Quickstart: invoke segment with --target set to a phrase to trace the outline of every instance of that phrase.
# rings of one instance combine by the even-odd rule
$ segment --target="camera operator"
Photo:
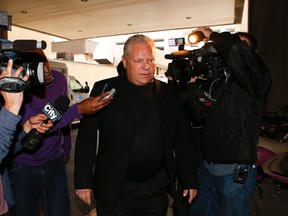
[[[224,72],[224,76],[214,79],[206,92],[199,88],[195,91],[189,92],[189,98],[187,102],[187,107],[192,120],[204,123],[203,141],[203,159],[198,171],[199,193],[195,200],[190,207],[190,215],[210,216],[214,215],[229,216],[233,215],[242,216],[248,216],[250,211],[250,206],[253,190],[256,184],[256,170],[255,163],[257,159],[257,148],[261,118],[266,98],[270,88],[271,82],[270,74],[267,68],[256,52],[256,40],[250,40],[254,37],[247,33],[240,33],[232,34],[228,32],[220,33],[213,32],[210,28],[202,27],[194,31],[201,31],[207,39],[212,40],[213,45],[223,59],[226,68]],[[199,95],[210,103],[208,105],[200,102]]]
[[[10,147],[18,124],[21,118],[18,114],[22,105],[23,99],[23,92],[15,93],[3,91],[0,91],[2,96],[1,101],[4,100],[0,105],[1,108],[0,113],[0,170],[0,215],[1,215],[7,212],[9,208],[13,206],[14,202],[11,191],[9,181],[5,164],[3,161],[9,152]],[[43,133],[49,129],[52,125],[51,120],[46,124],[42,123],[47,118],[44,114],[40,114],[30,118],[24,123],[22,128],[25,133],[27,133],[33,128],[37,128],[38,132]],[[9,59],[6,70],[1,72],[0,79],[8,77],[11,77],[11,73],[13,61]],[[24,68],[19,67],[13,76],[18,78]],[[27,75],[21,80],[25,81],[29,80]]]

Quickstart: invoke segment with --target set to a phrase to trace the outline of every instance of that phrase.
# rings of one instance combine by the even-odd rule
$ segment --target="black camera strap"
[[[28,82],[26,82],[19,78],[15,77],[4,77],[0,79],[0,91],[12,92],[17,93],[17,92],[21,92],[29,88],[30,87],[30,83]]]

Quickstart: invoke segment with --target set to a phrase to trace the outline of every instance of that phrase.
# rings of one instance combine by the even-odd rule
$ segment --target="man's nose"
[[[146,61],[144,61],[144,65],[145,69],[149,69],[150,67],[150,61],[148,60]]]

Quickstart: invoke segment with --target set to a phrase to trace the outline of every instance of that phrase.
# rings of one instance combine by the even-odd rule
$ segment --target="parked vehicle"
[[[68,88],[70,103],[71,105],[81,101],[82,100],[88,97],[89,97],[89,93],[90,89],[88,85],[87,81],[85,81],[85,86],[82,85],[80,81],[75,77],[77,76],[72,76],[70,73],[71,67],[69,71],[68,69],[68,65],[64,62],[56,61],[49,61],[49,62],[51,69],[53,69],[63,73],[66,76]]]
[[[69,74],[69,83],[68,85],[70,97],[71,104],[77,103],[83,100],[84,99],[89,97],[89,93],[90,89],[86,80],[84,88],[83,86],[78,80],[75,76],[70,76]]]
[[[68,96],[70,100],[70,105],[77,103],[86,98],[89,97],[89,93],[90,89],[86,80],[85,85],[84,87],[81,83],[75,76],[69,75],[68,67],[66,63],[61,62],[57,61],[49,61],[49,62],[51,69],[53,69],[63,73],[66,76],[68,88]],[[72,123],[72,124],[76,124],[80,122],[79,119],[75,119]]]

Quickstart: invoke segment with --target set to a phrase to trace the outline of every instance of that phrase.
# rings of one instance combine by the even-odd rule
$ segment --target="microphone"
[[[14,52],[15,51],[24,51],[29,50],[42,49],[46,49],[47,45],[45,41],[41,40],[42,41],[32,40],[14,40],[13,45]]]
[[[47,123],[49,119],[53,124],[57,123],[61,118],[63,113],[68,109],[70,102],[69,98],[67,96],[61,95],[63,96],[60,96],[55,100],[54,105],[49,102],[43,107],[42,111],[48,118],[43,123]],[[30,130],[30,131],[21,141],[23,148],[27,149],[32,151],[36,149],[37,147],[43,140],[44,135],[43,134],[38,132],[37,129],[34,128]]]
[[[185,58],[189,58],[191,56],[191,52],[184,50],[179,50],[181,51],[177,51],[170,53],[172,54],[167,54],[165,55],[165,59],[174,59]]]

